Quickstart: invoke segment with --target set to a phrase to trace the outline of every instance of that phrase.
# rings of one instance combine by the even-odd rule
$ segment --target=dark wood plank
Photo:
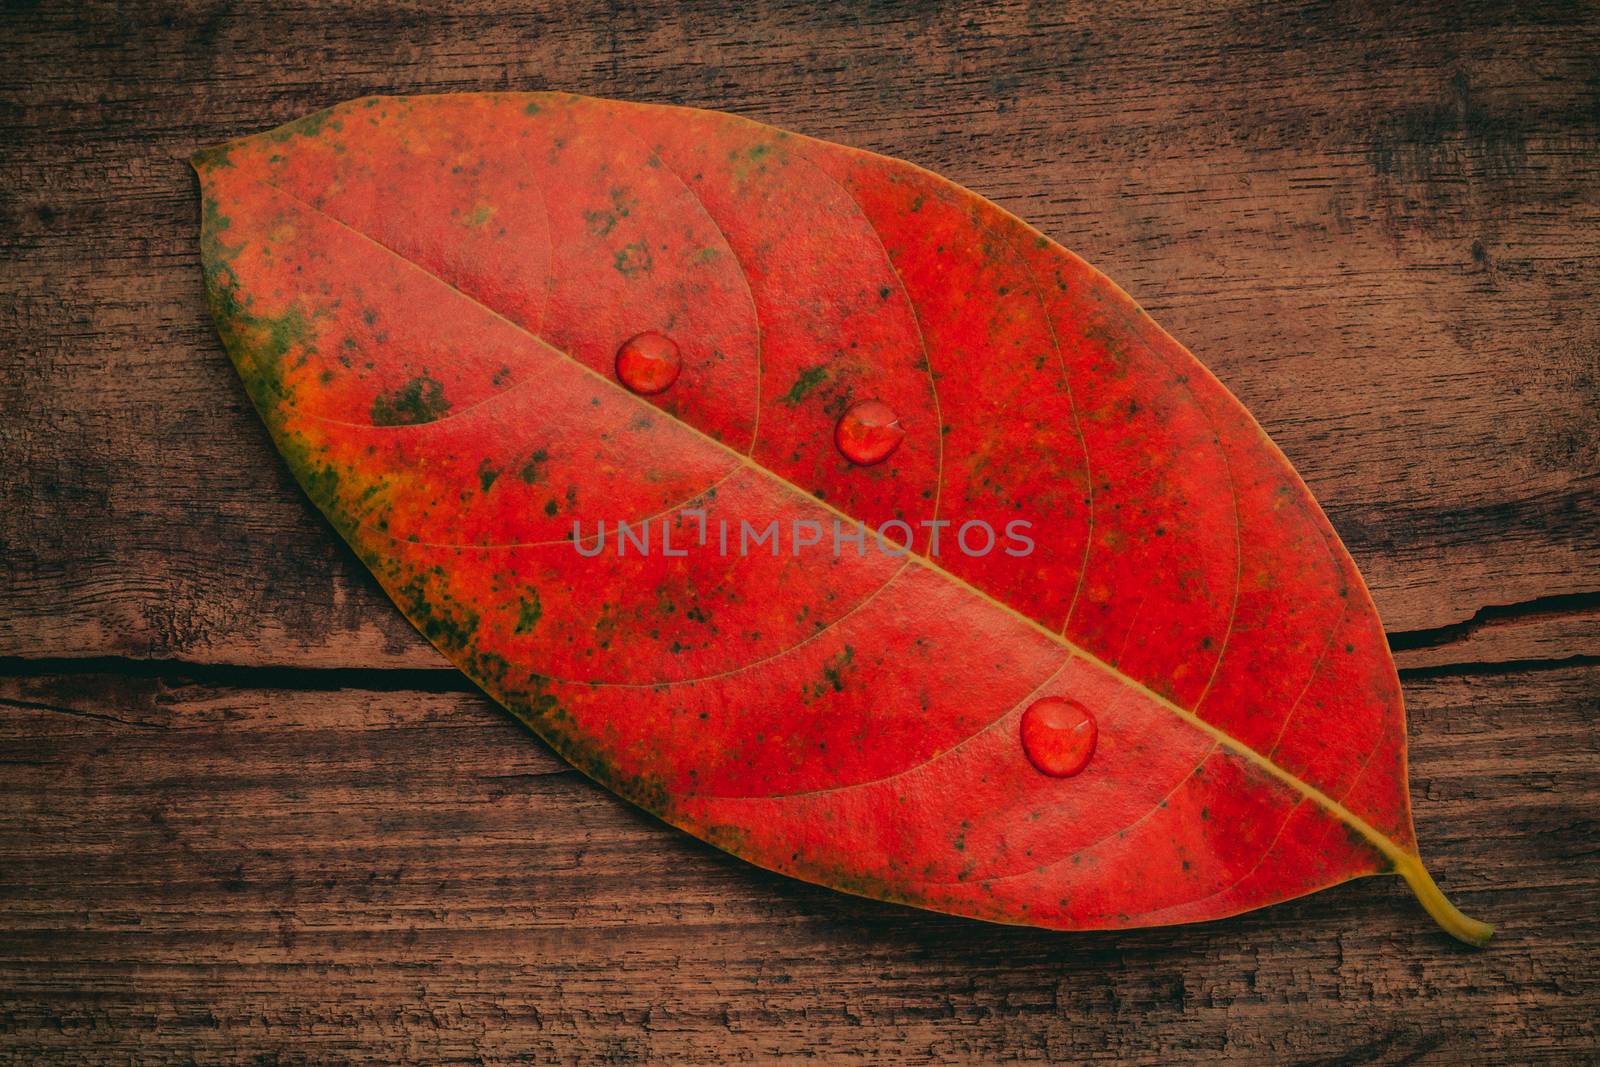
[[[1600,568],[1600,341],[1591,312],[1600,266],[1600,113],[1594,106],[1600,19],[1582,5],[1423,4],[1370,10],[1361,5],[1143,5],[1113,15],[1091,7],[887,3],[863,8],[764,0],[743,11],[577,3],[526,9],[477,0],[434,12],[207,4],[22,6],[0,24],[0,412],[0,655],[175,657],[205,662],[370,665],[437,664],[295,491],[244,400],[206,318],[195,252],[196,192],[184,159],[195,146],[253,131],[359,93],[552,88],[717,107],[916,160],[998,200],[1108,271],[1207,361],[1257,414],[1310,481],[1366,573],[1393,631],[1458,625],[1484,607],[1597,591]],[[1517,660],[1527,642],[1484,648],[1487,630],[1470,656]],[[1587,626],[1560,645],[1592,656],[1600,639]]]
[[[1600,1059],[1596,835],[1600,820],[1600,334],[1591,312],[1600,277],[1600,15],[1584,4],[1141,4],[1119,10],[1024,3],[823,5],[763,0],[744,7],[469,1],[438,10],[217,3],[10,5],[0,22],[0,658],[0,851],[0,1063],[761,1059],[809,1052],[831,1061],[1055,1059],[1079,1062],[1578,1063]],[[1493,947],[1474,954],[1439,936],[1397,883],[1374,879],[1211,926],[1072,937],[987,926],[840,896],[749,868],[642,816],[564,766],[442,666],[299,495],[250,412],[204,313],[188,152],[363,93],[545,88],[714,107],[921,162],[999,201],[1109,272],[1236,390],[1304,473],[1370,580],[1406,671],[1415,801],[1423,850],[1450,893],[1501,927]]]
[[[1439,934],[1397,880],[1370,879],[1222,923],[1115,934],[1059,935],[953,919],[839,895],[756,870],[645,817],[572,771],[482,698],[463,692],[237,689],[172,677],[34,677],[0,680],[0,1060],[98,1062],[524,1061],[521,1057],[701,1061],[809,1052],[833,1061],[1023,1058],[1161,1064],[1201,1057],[1241,1062],[1442,1063],[1593,1062],[1600,1002],[1600,852],[1600,667],[1410,679],[1414,796],[1423,849],[1444,885],[1471,911],[1501,924],[1494,944],[1476,953]]]

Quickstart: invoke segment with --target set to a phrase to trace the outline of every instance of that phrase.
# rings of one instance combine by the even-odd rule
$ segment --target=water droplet
[[[905,432],[893,410],[881,401],[869,400],[853,405],[840,419],[835,430],[835,443],[841,453],[850,461],[859,465],[871,465],[883,461],[899,447]]]
[[[1021,721],[1021,741],[1027,757],[1041,773],[1054,777],[1070,777],[1082,771],[1094,753],[1098,731],[1094,717],[1082,704],[1069,699],[1049,697],[1035,702],[1025,711]]]
[[[616,368],[619,379],[633,392],[643,395],[653,395],[663,392],[675,382],[681,369],[681,358],[677,344],[669,338],[657,332],[643,332],[624,342],[617,352]]]

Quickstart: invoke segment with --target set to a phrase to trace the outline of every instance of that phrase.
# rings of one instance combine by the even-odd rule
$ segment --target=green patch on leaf
[[[540,449],[533,451],[517,473],[523,482],[531,485],[543,480],[548,454],[545,449]]]
[[[631,276],[649,271],[652,266],[652,258],[647,244],[643,240],[628,244],[615,253],[615,269],[624,275]]]
[[[827,693],[830,689],[834,692],[843,692],[845,685],[844,675],[853,661],[854,651],[852,646],[847,645],[823,665],[821,679],[811,685],[809,692],[810,698],[818,698]]]
[[[828,378],[828,371],[824,365],[803,370],[788,392],[781,398],[781,402],[790,406],[798,405],[821,384]]]
[[[542,604],[537,590],[529,589],[520,599],[518,619],[514,627],[514,633],[520,635],[531,632],[538,622],[542,614]]]
[[[442,384],[424,372],[387,394],[380,394],[374,400],[371,412],[372,423],[377,426],[412,425],[435,421],[448,412],[450,405],[444,395]]]

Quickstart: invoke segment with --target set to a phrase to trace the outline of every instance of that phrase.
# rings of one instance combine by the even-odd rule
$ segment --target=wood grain
[[[1484,606],[1595,590],[1600,550],[1600,332],[1591,309],[1600,280],[1600,116],[1593,105],[1600,32],[1583,8],[1520,15],[1491,4],[1378,12],[1339,8],[1191,12],[1151,5],[1118,19],[1011,4],[978,11],[893,4],[852,13],[771,1],[739,16],[612,7],[593,17],[566,5],[533,15],[468,3],[443,16],[213,7],[34,9],[8,21],[9,61],[0,72],[5,277],[0,282],[0,347],[4,352],[0,539],[8,546],[0,609],[0,654],[167,657],[216,662],[370,665],[435,662],[305,506],[248,408],[206,317],[196,256],[197,200],[185,157],[197,146],[250,133],[361,93],[552,87],[733,109],[767,122],[913,159],[998,200],[1107,271],[1218,372],[1290,454],[1351,548],[1392,631],[1459,624]]]
[[[1600,125],[1600,13],[1592,4],[1138,3],[1119,10],[1042,3],[684,4],[461,2],[447,7],[223,3],[9,5],[0,20],[0,1005],[0,1063],[646,1060],[982,1061],[1515,1064],[1596,1061],[1600,773]],[[364,94],[548,88],[717,108],[922,163],[998,201],[1108,272],[1236,391],[1304,474],[1371,584],[1405,675],[1419,836],[1430,865],[1465,907],[1501,924],[1494,947],[1474,955],[1437,934],[1397,883],[1374,879],[1212,926],[1069,937],[969,923],[844,897],[752,869],[652,822],[567,769],[443,666],[299,494],[245,400],[204,309],[190,151]]]
[[[226,688],[176,676],[33,676],[0,682],[0,1058],[19,1063],[70,1055],[74,1062],[250,1062],[265,1048],[281,1063],[323,1060],[521,1062],[523,1057],[701,1062],[806,1051],[830,1061],[1024,1058],[1159,1064],[1202,1054],[1249,1062],[1577,1062],[1595,1050],[1600,930],[1594,885],[1600,874],[1600,666],[1412,680],[1416,817],[1430,862],[1462,905],[1501,924],[1492,949],[1473,953],[1439,933],[1395,879],[1370,879],[1226,922],[1113,935],[1066,935],[968,922],[840,895],[754,869],[653,821],[582,778],[481,697],[461,691]]]

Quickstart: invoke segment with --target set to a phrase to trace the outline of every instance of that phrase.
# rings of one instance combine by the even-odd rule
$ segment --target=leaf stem
[[[1495,931],[1493,926],[1466,916],[1448,899],[1429,874],[1418,857],[1402,856],[1394,859],[1396,869],[1405,879],[1427,912],[1445,931],[1464,943],[1480,948],[1486,946]]]

